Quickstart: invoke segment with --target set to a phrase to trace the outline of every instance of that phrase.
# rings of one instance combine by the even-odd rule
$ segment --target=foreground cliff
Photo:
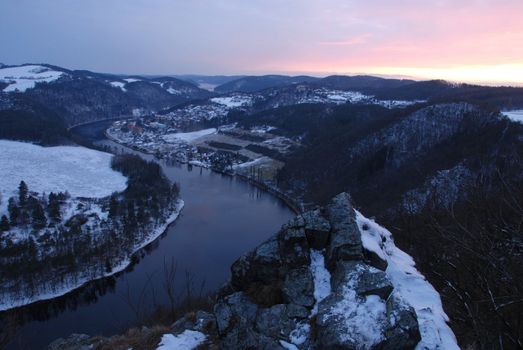
[[[342,193],[334,198],[326,207],[305,213],[293,219],[274,236],[236,261],[231,268],[232,278],[220,292],[212,313],[200,311],[190,314],[175,322],[156,344],[158,349],[189,349],[201,347],[233,349],[458,349],[454,335],[448,326],[439,295],[415,268],[412,258],[396,247],[389,232],[353,209],[349,195]],[[49,349],[73,349],[90,344],[103,349],[117,344],[114,340],[74,336],[66,340],[59,340],[51,345]]]

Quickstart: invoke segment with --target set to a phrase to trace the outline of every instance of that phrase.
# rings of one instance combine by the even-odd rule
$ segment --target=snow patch
[[[185,133],[181,133],[167,134],[162,137],[165,142],[173,143],[180,142],[185,142],[189,143],[194,141],[199,138],[209,135],[217,133],[217,128],[208,128],[210,129],[205,129],[197,131]]]
[[[316,315],[318,308],[318,304],[329,295],[331,294],[331,274],[326,268],[323,254],[319,251],[312,249],[311,248],[310,253],[311,262],[310,269],[313,277],[314,287],[314,297],[316,302],[312,311],[312,315]]]
[[[140,79],[131,78],[122,79],[128,83],[131,83],[141,81]]]
[[[202,344],[206,339],[206,335],[200,332],[189,330],[185,330],[184,332],[178,335],[168,334],[164,334],[158,347],[157,346],[157,350],[191,350],[196,348]]]
[[[176,95],[180,95],[182,92],[171,87],[169,87],[166,91],[170,93],[171,94]]]
[[[514,110],[510,111],[504,111],[500,113],[505,116],[511,120],[516,122],[523,123],[523,110]]]
[[[110,85],[114,87],[119,88],[123,91],[126,92],[127,90],[125,88],[125,83],[116,81],[112,81],[114,82],[110,82]]]
[[[395,293],[414,308],[416,312],[420,329],[421,340],[415,349],[436,349],[459,350],[455,336],[447,323],[448,317],[444,311],[439,293],[433,287],[415,267],[415,263],[412,257],[395,246],[391,233],[373,221],[368,219],[356,210],[358,225],[362,235],[363,246],[368,250],[377,254],[388,262],[388,266],[386,272],[394,287]]]
[[[6,68],[0,68],[0,80],[7,82],[9,85],[2,91],[7,92],[24,92],[28,89],[34,88],[37,82],[38,83],[44,82],[49,83],[58,79],[64,74],[63,72],[55,71],[47,67],[36,65],[23,66]]]

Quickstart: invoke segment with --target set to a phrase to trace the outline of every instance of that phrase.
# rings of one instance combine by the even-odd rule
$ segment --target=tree
[[[47,211],[49,216],[51,220],[52,221],[56,223],[61,222],[60,201],[60,197],[52,192],[51,191],[48,198],[49,198],[47,207]]]
[[[1,219],[0,220],[0,231],[4,232],[9,230],[10,229],[10,225],[8,219],[5,215],[2,215]]]
[[[12,196],[8,201],[8,209],[10,221],[11,225],[15,226],[19,223],[20,217],[20,209],[16,203],[15,199]]]
[[[119,204],[117,198],[117,194],[113,193],[111,196],[110,200],[109,209],[109,218],[113,219],[113,220],[117,218],[118,214],[118,208]]]
[[[38,201],[34,201],[36,202],[32,204],[32,224],[33,228],[38,230],[44,228],[47,224],[47,219],[46,219],[44,211],[41,205]]]
[[[26,204],[28,193],[28,187],[26,183],[22,180],[19,185],[18,190],[19,188],[19,202],[20,206],[24,206]]]

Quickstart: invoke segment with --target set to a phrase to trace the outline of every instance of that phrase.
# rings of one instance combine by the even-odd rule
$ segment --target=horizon
[[[214,74],[190,73],[142,74],[143,73],[98,71],[76,67],[66,67],[47,62],[40,62],[8,63],[0,62],[0,65],[12,66],[31,65],[44,65],[55,66],[73,71],[78,70],[85,70],[100,74],[106,74],[120,76],[128,76],[155,77],[187,77],[191,76],[198,77],[216,77],[220,76],[229,77],[258,77],[272,75],[291,76],[289,77],[302,76],[308,76],[321,79],[331,76],[345,76],[349,77],[360,76],[370,76],[385,79],[411,80],[419,82],[425,81],[442,80],[450,83],[461,84],[465,84],[494,87],[514,87],[518,88],[523,87],[523,82],[511,82],[465,81],[446,79],[434,77],[435,78],[424,78],[412,76],[380,74],[375,74],[364,72],[350,72],[346,73],[342,72],[326,72],[322,73],[306,72],[283,72],[279,71],[254,74],[245,73],[245,74],[240,73],[222,74],[218,73]]]
[[[259,75],[273,74],[325,76],[332,75],[368,75],[419,80],[440,79],[455,82],[485,85],[523,86],[523,46],[514,44],[523,40],[523,23],[519,14],[523,13],[523,2],[516,0],[468,0],[457,3],[450,0],[427,1],[403,0],[393,3],[374,0],[369,2],[333,0],[311,1],[250,1],[228,0],[173,3],[166,0],[147,1],[142,0],[102,2],[98,0],[87,2],[60,0],[39,2],[6,0],[0,6],[5,18],[0,25],[2,31],[9,34],[0,39],[4,51],[0,60],[10,65],[25,62],[40,62],[77,69],[135,75]],[[31,21],[19,21],[21,16]]]

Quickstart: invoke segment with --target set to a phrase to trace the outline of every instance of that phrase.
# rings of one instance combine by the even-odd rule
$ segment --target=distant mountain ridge
[[[317,81],[320,78],[316,78],[308,76],[297,76],[273,75],[264,75],[262,76],[249,76],[228,82],[215,88],[215,91],[220,93],[241,92],[245,92],[247,93],[261,91],[269,88],[282,87],[287,85]]]

